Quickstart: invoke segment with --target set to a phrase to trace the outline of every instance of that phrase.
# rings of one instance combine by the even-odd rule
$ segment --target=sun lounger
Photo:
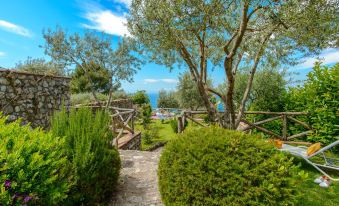
[[[335,181],[339,181],[339,178],[336,179],[327,174],[323,169],[324,168],[330,169],[334,170],[339,171],[339,159],[337,158],[330,158],[326,156],[325,152],[330,149],[339,144],[339,139],[331,144],[324,147],[313,153],[314,154],[307,155],[307,151],[308,147],[302,146],[293,146],[286,144],[282,144],[282,148],[278,150],[291,153],[292,155],[300,157],[317,169],[317,170],[331,179],[331,180]],[[324,162],[324,164],[322,164],[316,163],[311,160],[311,158],[317,156],[318,156],[323,158]]]

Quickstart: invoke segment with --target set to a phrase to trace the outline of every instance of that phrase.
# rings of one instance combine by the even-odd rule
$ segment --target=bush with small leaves
[[[258,137],[234,131],[230,131],[215,127],[187,130],[178,138],[167,144],[162,153],[158,170],[160,191],[164,205],[199,205],[203,206],[207,205],[211,206],[234,205],[293,205],[297,200],[298,194],[296,186],[302,179],[297,166],[294,166],[291,158],[273,148],[274,147]]]
[[[6,117],[1,116],[0,112],[0,201],[0,205],[62,205],[62,203],[68,196],[69,189],[74,185],[70,164],[64,152],[65,139],[50,134],[45,132],[39,128],[32,130],[29,125],[21,126],[21,120],[6,124]]]

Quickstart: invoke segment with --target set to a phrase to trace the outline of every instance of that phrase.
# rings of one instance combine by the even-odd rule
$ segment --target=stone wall
[[[20,72],[12,70],[6,70],[0,69],[0,111],[2,111],[4,115],[8,115],[8,121],[12,121],[22,117],[23,124],[30,122],[33,128],[39,126],[45,128],[49,127],[49,119],[54,110],[59,110],[63,104],[68,107],[70,103],[70,95],[69,84],[70,78],[53,76],[32,74],[24,72]]]

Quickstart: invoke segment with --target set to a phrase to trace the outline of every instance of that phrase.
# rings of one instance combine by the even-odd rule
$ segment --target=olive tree
[[[181,63],[187,68],[197,85],[199,92],[210,118],[218,120],[223,127],[234,129],[239,125],[252,85],[254,75],[259,64],[267,63],[274,66],[282,64],[295,64],[297,61],[296,57],[318,53],[324,48],[337,44],[338,32],[338,2],[325,0],[193,0],[132,0],[128,22],[128,27],[131,34],[142,46],[146,55],[155,62],[170,67]],[[250,73],[239,109],[235,109],[233,101],[234,95],[234,85],[239,65],[250,65]],[[223,68],[227,92],[223,94],[208,86],[207,81],[209,77],[210,66]],[[219,97],[222,101],[226,110],[223,116],[218,114],[209,97],[211,93]]]
[[[113,89],[119,87],[122,80],[133,81],[133,76],[140,67],[142,62],[136,55],[135,49],[135,45],[131,39],[126,37],[122,38],[116,49],[112,49],[112,37],[104,34],[98,35],[93,32],[85,31],[83,35],[77,34],[79,33],[67,34],[62,28],[58,27],[53,31],[52,29],[47,29],[47,31],[43,31],[43,36],[45,40],[45,44],[40,47],[45,48],[45,54],[49,55],[53,60],[67,66],[75,66],[83,70],[84,74],[88,80],[91,88],[91,91],[96,101],[98,102],[94,85],[90,76],[90,71],[96,69],[91,66],[98,66],[108,71],[110,77],[109,80],[109,98],[107,103],[107,107],[111,100]]]

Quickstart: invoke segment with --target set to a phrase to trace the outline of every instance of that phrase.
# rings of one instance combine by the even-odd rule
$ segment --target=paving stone
[[[110,206],[162,206],[160,194],[158,190],[158,182],[157,171],[159,159],[160,157],[161,149],[156,150],[158,151],[151,152],[131,150],[121,150],[119,151],[122,162],[122,167],[118,184],[117,189],[114,193],[113,197],[111,201]]]

